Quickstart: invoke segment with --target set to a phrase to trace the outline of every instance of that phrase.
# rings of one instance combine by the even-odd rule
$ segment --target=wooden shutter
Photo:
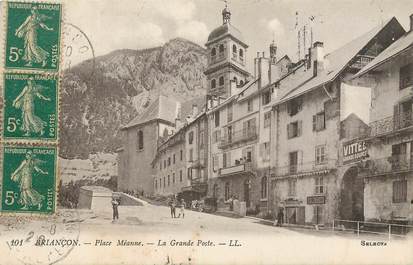
[[[226,158],[227,162],[226,160],[227,167],[231,167],[232,166],[231,159],[231,152],[229,152],[231,151],[227,152]]]
[[[292,124],[287,124],[287,138],[290,139],[292,134],[291,125]]]
[[[302,121],[298,121],[297,131],[297,135],[300,136],[302,135]]]
[[[395,129],[399,129],[400,125],[400,105],[398,104],[394,106],[393,118],[394,128]]]
[[[313,131],[316,131],[317,115],[313,115],[312,125]]]

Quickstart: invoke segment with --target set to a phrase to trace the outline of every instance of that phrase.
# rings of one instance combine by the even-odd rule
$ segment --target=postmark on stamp
[[[6,73],[4,76],[4,96],[5,102],[3,112],[4,112],[3,127],[3,139],[49,140],[57,140],[58,118],[58,99],[57,95],[58,87],[58,79],[57,75],[35,74],[28,74]]]
[[[3,163],[2,196],[2,211],[7,212],[22,212],[52,214],[55,210],[56,172],[57,152],[56,147],[17,146],[5,146],[3,149]]]
[[[7,2],[7,28],[5,54],[5,67],[8,69],[33,70],[41,70],[56,71],[59,69],[60,57],[60,42],[61,20],[61,4],[16,2]]]

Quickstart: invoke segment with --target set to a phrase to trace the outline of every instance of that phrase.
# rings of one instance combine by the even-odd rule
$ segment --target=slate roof
[[[161,120],[173,123],[175,122],[178,104],[175,100],[165,97],[167,96],[160,95],[144,112],[140,114],[133,119],[126,125],[121,129],[126,129],[155,120]]]
[[[364,74],[378,67],[386,62],[392,58],[411,48],[413,48],[413,31],[410,31],[401,37],[388,47],[373,60],[357,73],[354,77],[355,78]]]
[[[346,44],[340,48],[324,56],[325,62],[324,61],[325,69],[315,77],[310,79],[299,86],[286,92],[279,96],[278,100],[274,103],[277,105],[299,96],[330,82],[334,80],[348,65],[353,58],[376,36],[387,26],[391,23],[398,23],[398,21],[393,17],[381,25],[374,28],[368,32]]]

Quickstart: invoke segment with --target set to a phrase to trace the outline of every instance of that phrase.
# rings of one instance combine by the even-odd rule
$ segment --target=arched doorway
[[[340,219],[345,220],[356,220],[360,221],[364,220],[364,181],[362,176],[360,176],[359,172],[357,167],[350,167],[346,172],[343,177],[341,188],[341,197],[339,209],[340,215]]]
[[[249,179],[246,179],[244,182],[244,200],[246,203],[246,207],[249,207],[250,205],[250,192],[251,184]]]

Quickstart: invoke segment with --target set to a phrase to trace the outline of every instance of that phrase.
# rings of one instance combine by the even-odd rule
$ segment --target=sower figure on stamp
[[[21,130],[25,131],[25,136],[29,136],[31,132],[32,133],[40,133],[42,136],[44,133],[44,127],[48,124],[39,117],[35,115],[35,97],[46,101],[50,101],[50,98],[43,96],[40,92],[44,87],[37,85],[33,80],[29,79],[27,82],[27,86],[25,86],[20,94],[14,99],[13,103],[13,107],[21,110],[22,114],[21,115],[22,123]]]
[[[119,215],[118,210],[119,202],[113,195],[111,203],[112,204],[113,212],[113,221],[115,221],[115,219],[119,219]]]
[[[30,151],[28,151],[25,159],[20,165],[14,172],[11,176],[11,180],[18,183],[20,188],[19,204],[23,205],[22,209],[26,211],[29,207],[36,206],[41,210],[42,202],[45,198],[32,187],[32,179],[35,172],[45,175],[49,174],[38,167],[43,161],[36,159],[34,154]]]
[[[49,31],[53,31],[53,28],[49,27],[42,22],[50,18],[44,15],[40,15],[36,7],[31,8],[31,15],[26,18],[22,25],[16,30],[15,35],[20,38],[24,38],[24,55],[22,59],[27,62],[26,66],[31,66],[35,63],[42,63],[42,67],[45,67],[47,63],[47,58],[50,54],[38,45],[38,39],[37,32],[39,28]]]

